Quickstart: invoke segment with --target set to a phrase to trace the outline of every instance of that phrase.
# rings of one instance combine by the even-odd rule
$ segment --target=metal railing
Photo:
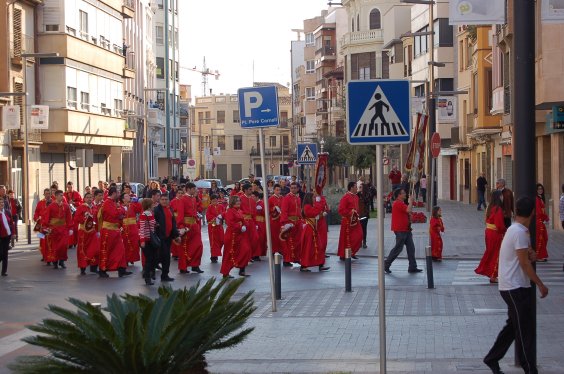
[[[30,36],[25,34],[21,34],[18,39],[14,34],[14,40],[11,41],[10,46],[10,57],[21,57],[22,53],[34,53],[34,40],[33,36]]]
[[[29,129],[28,132],[28,141],[31,142],[41,142],[41,130],[37,129]],[[12,141],[24,141],[24,130],[25,129],[21,128],[20,129],[16,129],[10,130],[10,134]]]

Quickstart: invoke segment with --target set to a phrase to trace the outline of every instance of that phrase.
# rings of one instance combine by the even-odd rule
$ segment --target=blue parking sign
[[[279,122],[279,117],[277,89],[275,86],[265,86],[261,87],[240,88],[238,91],[238,97],[240,118],[241,128],[254,128],[278,126]]]

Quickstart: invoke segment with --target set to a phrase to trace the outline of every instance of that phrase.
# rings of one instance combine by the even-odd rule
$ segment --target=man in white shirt
[[[535,251],[531,248],[528,228],[531,221],[534,217],[535,201],[527,196],[516,200],[516,215],[515,222],[509,227],[502,241],[499,258],[498,277],[498,286],[501,296],[508,306],[508,319],[506,324],[499,334],[493,346],[484,359],[484,363],[496,374],[501,374],[499,363],[511,345],[515,341],[519,361],[526,374],[538,374],[533,352],[534,342],[533,328],[534,318],[532,307],[534,301],[534,295],[531,291],[531,281],[537,285],[542,299],[547,296],[548,290],[533,269],[531,262],[536,260]]]

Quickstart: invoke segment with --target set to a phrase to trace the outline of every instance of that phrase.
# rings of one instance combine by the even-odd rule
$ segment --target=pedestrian
[[[363,237],[363,233],[361,225],[359,225],[359,199],[357,195],[357,188],[355,182],[349,182],[347,186],[347,191],[340,201],[338,208],[338,212],[341,216],[341,223],[338,247],[338,255],[341,260],[345,260],[345,249],[350,248],[351,250],[351,255],[353,259],[359,259],[356,255],[361,246]]]
[[[173,212],[170,206],[170,202],[168,194],[162,194],[160,198],[160,202],[158,206],[154,208],[153,212],[156,225],[156,231],[160,240],[160,247],[158,250],[158,261],[161,265],[161,282],[171,282],[175,280],[169,276],[171,253],[170,248],[173,240],[179,243],[181,234],[176,227],[176,220],[174,219]]]
[[[267,256],[267,243],[266,226],[264,205],[263,198],[263,194],[253,190],[252,197],[256,204],[256,208],[255,221],[257,233],[257,255],[254,260],[261,261],[260,256]]]
[[[57,190],[55,193],[55,202],[49,205],[46,211],[45,221],[47,229],[46,247],[47,255],[46,261],[53,263],[54,269],[62,268],[66,268],[65,263],[68,258],[67,252],[69,239],[73,234],[73,225],[72,218],[69,206],[63,202],[63,191]]]
[[[208,207],[210,204],[210,196],[208,192],[208,189],[202,189],[204,190],[200,191],[199,196],[202,208],[202,216],[203,224],[205,225],[207,224],[206,217],[206,211]]]
[[[231,190],[230,195],[230,196],[234,196],[238,195],[241,190],[241,186],[240,182],[235,182],[234,184],[234,188]]]
[[[297,182],[292,182],[290,186],[290,192],[282,199],[280,223],[281,224],[280,237],[284,260],[283,262],[283,266],[289,267],[293,266],[292,263],[300,263],[301,247],[301,231],[302,227],[301,212],[301,200],[299,196],[299,187]]]
[[[96,229],[97,245],[93,246],[89,246],[86,254],[90,261],[90,272],[97,274],[99,269],[98,268],[100,257],[100,236],[102,221],[100,212],[103,205],[104,191],[99,189],[94,189],[93,195],[94,199],[92,205],[92,212],[94,223]]]
[[[420,192],[422,196],[424,205],[426,203],[427,193],[427,179],[425,174],[422,174],[422,175],[419,181],[420,185]]]
[[[225,220],[227,227],[225,234],[225,243],[221,268],[221,273],[224,278],[233,278],[229,273],[233,267],[239,268],[239,276],[250,276],[244,271],[251,258],[251,249],[249,245],[244,245],[245,241],[248,243],[248,240],[243,241],[242,240],[247,231],[247,228],[243,217],[243,213],[240,209],[240,200],[239,196],[231,196],[229,199],[229,207],[225,214]]]
[[[2,263],[1,272],[1,276],[7,276],[8,260],[8,252],[10,248],[10,244],[12,233],[12,223],[10,214],[4,210],[4,206],[5,202],[4,199],[0,199],[0,262]]]
[[[435,206],[432,210],[432,216],[430,220],[429,231],[431,244],[432,256],[432,260],[438,262],[442,261],[442,254],[443,248],[442,233],[444,233],[444,225],[442,219],[442,211],[439,206]]]
[[[290,194],[290,189],[287,185],[287,183],[286,179],[281,179],[279,185],[280,183],[281,192],[281,196],[286,196],[289,192]]]
[[[173,211],[173,215],[176,221],[176,226],[179,231],[184,228],[184,214],[183,210],[185,193],[184,188],[180,187],[176,192],[175,198],[170,201],[170,206]],[[181,235],[180,239],[180,243],[173,241],[171,245],[171,255],[173,259],[178,260],[181,251],[185,244],[186,236]]]
[[[186,239],[183,244],[185,245],[180,252],[178,267],[182,275],[188,273],[187,267],[192,266],[192,271],[200,274],[204,272],[200,269],[201,259],[203,252],[203,245],[201,235],[201,229],[200,220],[202,208],[197,198],[197,189],[194,183],[190,182],[186,185],[188,193],[185,195],[183,207],[184,224]]]
[[[489,277],[491,283],[498,283],[498,263],[500,247],[506,230],[503,214],[503,204],[501,200],[501,191],[495,190],[492,194],[491,200],[486,209],[486,218],[485,241],[486,249],[482,258],[478,266],[475,270],[477,274]]]
[[[374,200],[375,200],[377,196],[377,192],[376,189],[371,180],[368,182],[368,186],[370,195],[370,208],[373,213],[375,210]]]
[[[398,170],[397,166],[394,166],[388,175],[388,177],[390,180],[392,187],[392,191],[394,191],[400,186],[402,178],[402,173]]]
[[[92,207],[93,197],[91,193],[86,193],[84,196],[83,203],[77,209],[73,218],[74,223],[78,230],[78,239],[76,251],[77,259],[77,264],[80,269],[81,275],[86,275],[86,267],[93,264],[88,256],[88,253],[95,253],[99,245],[99,239],[95,228]]]
[[[524,197],[517,200],[515,222],[507,231],[502,241],[499,259],[499,291],[508,308],[508,318],[506,324],[502,329],[497,337],[495,342],[483,361],[494,373],[501,373],[499,362],[515,340],[518,361],[526,374],[537,374],[538,370],[536,366],[536,347],[534,299],[535,295],[531,290],[531,281],[537,285],[541,298],[548,296],[548,290],[536,273],[531,263],[535,261],[535,253],[531,248],[529,231],[528,229],[533,217],[535,206],[534,200],[528,197]]]
[[[362,248],[367,248],[366,242],[367,234],[367,227],[369,215],[370,214],[369,207],[370,193],[367,188],[366,190],[364,189],[366,185],[365,184],[361,184],[358,190],[357,195],[359,199],[359,205],[358,212],[360,224],[362,228],[363,235]]]
[[[126,263],[133,265],[135,262],[140,261],[139,240],[139,233],[137,217],[142,213],[142,206],[137,202],[133,202],[130,195],[124,192],[120,196],[119,201],[121,206],[124,211],[124,217],[122,223],[122,228],[121,232],[122,240],[124,244]]]
[[[392,207],[391,229],[394,233],[396,238],[396,243],[388,255],[385,261],[385,273],[389,275],[392,271],[390,269],[392,263],[402,251],[405,245],[409,263],[408,270],[409,273],[418,273],[423,271],[417,267],[415,256],[415,248],[413,240],[410,215],[411,217],[413,197],[408,198],[408,204],[405,204],[406,193],[405,190],[400,188],[394,191],[394,196],[395,200]]]
[[[212,263],[217,263],[222,253],[222,248],[224,244],[224,231],[223,226],[224,218],[223,216],[225,213],[223,205],[218,203],[218,195],[212,194],[210,197],[211,203],[207,210],[206,214],[208,223],[207,228],[210,247],[210,259]]]
[[[539,183],[536,186],[537,195],[536,198],[536,207],[535,211],[536,227],[536,237],[535,246],[536,250],[537,262],[546,262],[548,258],[547,246],[548,236],[546,225],[546,223],[550,220],[545,210],[545,199],[544,186]]]
[[[317,266],[320,272],[329,270],[329,267],[325,267],[325,252],[320,249],[320,245],[318,231],[318,217],[324,212],[324,207],[321,198],[315,193],[305,193],[302,209],[302,214],[305,224],[302,231],[301,243],[300,272],[311,272],[307,267]]]
[[[144,198],[141,203],[143,211],[139,218],[140,223],[140,227],[139,231],[140,235],[140,245],[145,259],[143,267],[143,276],[146,285],[154,285],[152,281],[158,262],[158,249],[153,246],[150,239],[152,234],[156,233],[156,222],[153,213],[153,206],[151,198]]]
[[[275,184],[273,179],[269,179],[267,182],[267,196],[272,196],[274,192],[274,186]]]
[[[42,231],[47,228],[46,213],[46,209],[52,203],[51,196],[51,188],[45,188],[43,192],[44,198],[40,200],[37,204],[34,212],[33,219],[35,223],[34,231],[38,232],[39,241],[39,245],[40,251],[42,256],[41,261],[45,261],[48,266],[52,264],[46,261],[46,245],[45,236]]]
[[[281,227],[280,220],[281,207],[283,198],[280,194],[280,185],[275,183],[273,190],[273,194],[269,197],[270,220],[270,224],[272,247],[272,253],[282,253],[282,250],[280,238],[280,231]]]
[[[7,195],[8,193],[8,198],[10,202],[11,208],[12,227],[12,231],[10,246],[12,249],[14,246],[14,241],[18,242],[18,221],[21,214],[22,209],[22,205],[20,204],[19,200],[15,198],[15,194],[13,190],[8,190]]]
[[[506,187],[506,183],[504,179],[498,179],[496,183],[496,189],[502,191],[502,197],[504,220],[507,229],[511,224],[511,220],[514,214],[514,197],[512,191]]]
[[[251,249],[251,261],[260,261],[260,250],[258,240],[258,236],[255,219],[256,215],[256,202],[253,197],[252,185],[247,183],[243,185],[242,189],[243,193],[240,196],[240,208],[243,213],[243,217],[247,228],[247,233],[243,236],[242,245],[249,245]],[[248,239],[248,243],[244,242]]]
[[[364,176],[359,176],[359,178],[356,183],[357,183],[357,190],[360,190],[361,187],[364,183]]]
[[[484,209],[488,206],[486,206],[485,195],[486,187],[488,184],[484,174],[483,171],[477,179],[476,183],[477,187],[478,203],[477,210],[482,210],[481,206],[483,205]]]

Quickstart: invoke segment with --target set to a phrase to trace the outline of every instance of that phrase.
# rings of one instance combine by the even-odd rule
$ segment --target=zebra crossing
[[[459,261],[453,278],[452,285],[489,285],[489,278],[477,274],[473,271],[478,267],[479,261],[478,260],[470,260],[466,261]],[[548,261],[543,263],[537,263],[536,272],[546,286],[564,286],[564,276],[563,265],[561,261],[552,261]]]
[[[406,132],[402,124],[398,122],[384,123],[358,123],[353,133],[353,137],[361,137],[384,136],[389,136],[406,135]]]

